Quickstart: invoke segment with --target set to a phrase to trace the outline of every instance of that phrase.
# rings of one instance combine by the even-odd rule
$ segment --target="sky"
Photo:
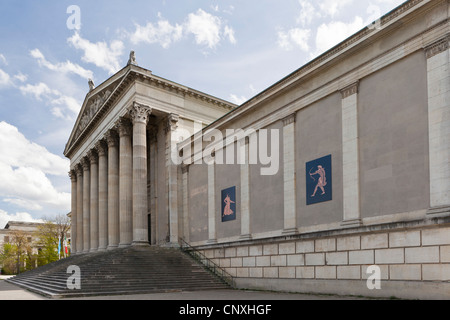
[[[9,221],[39,221],[70,212],[70,181],[68,174],[70,161],[62,155],[88,90],[88,79],[99,85],[126,65],[131,50],[135,51],[138,64],[159,76],[237,104],[243,103],[404,2],[404,0],[280,0],[218,0],[214,1],[198,0],[98,0],[94,1],[58,0],[2,0],[0,4],[0,229]]]

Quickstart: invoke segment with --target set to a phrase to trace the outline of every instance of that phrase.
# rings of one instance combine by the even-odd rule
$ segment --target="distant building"
[[[33,255],[37,255],[40,249],[40,248],[37,244],[35,232],[39,229],[38,228],[42,223],[31,222],[10,221],[6,225],[4,229],[0,229],[0,252],[4,245],[8,243],[13,243],[14,231],[21,231],[25,233],[27,240],[27,242],[31,243],[32,253]],[[0,270],[2,269],[2,265],[0,262]]]

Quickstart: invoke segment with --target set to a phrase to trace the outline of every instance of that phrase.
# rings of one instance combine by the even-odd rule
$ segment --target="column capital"
[[[105,137],[108,147],[117,147],[119,142],[117,130],[111,129],[106,132]]]
[[[179,116],[180,115],[175,114],[171,114],[167,117],[166,121],[166,125],[165,129],[166,133],[171,132],[169,131],[174,131],[178,128]]]
[[[426,54],[426,58],[429,59],[448,49],[449,49],[450,35],[449,33],[448,35],[429,45],[424,48]]]
[[[119,137],[131,136],[132,132],[132,125],[130,120],[122,117],[115,123],[115,127],[117,130],[119,134]]]
[[[97,152],[99,157],[107,155],[108,150],[108,146],[106,140],[102,139],[95,143],[95,148]]]
[[[296,118],[296,114],[294,113],[282,119],[283,123],[283,126],[286,126],[292,123],[295,123]]]
[[[342,89],[341,88],[342,99],[344,99],[354,94],[357,94],[359,90],[359,81],[355,81],[357,82],[353,83]]]
[[[70,170],[68,173],[69,176],[72,182],[76,182],[77,180],[77,175],[75,167],[74,169]]]
[[[96,150],[97,149],[92,149],[88,151],[87,156],[89,158],[90,164],[97,164],[98,162],[98,154]]]
[[[81,163],[78,163],[75,167],[75,169],[74,169],[78,178],[82,178],[83,174],[83,167]]]
[[[136,123],[143,123],[147,124],[149,120],[149,118],[152,113],[152,109],[148,106],[143,105],[136,102],[133,102],[132,106],[129,107],[128,112],[130,114],[133,124]]]
[[[90,171],[90,160],[88,156],[86,156],[81,160],[81,164],[84,172]]]

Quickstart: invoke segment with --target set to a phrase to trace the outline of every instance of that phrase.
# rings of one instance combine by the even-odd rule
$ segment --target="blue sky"
[[[70,195],[69,162],[62,154],[88,88],[87,79],[91,78],[98,85],[126,65],[130,50],[135,50],[138,64],[157,75],[232,102],[239,104],[247,100],[402,3],[404,0],[284,0],[280,1],[258,0],[237,1],[233,0],[209,1],[180,0],[130,1],[117,0],[99,1],[2,0],[0,6],[0,229],[10,220],[29,220],[53,217],[70,211]],[[73,16],[75,12],[67,9],[72,5],[79,7],[79,16]],[[79,28],[72,28],[74,21],[81,21]]]

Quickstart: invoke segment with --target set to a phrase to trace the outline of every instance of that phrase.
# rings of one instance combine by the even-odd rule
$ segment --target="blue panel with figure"
[[[329,155],[322,158],[306,163],[306,199],[307,205],[310,205],[323,202],[332,200],[332,157],[333,156]]]
[[[221,194],[222,198],[222,222],[236,220],[236,187],[232,187],[221,191],[223,192]]]

